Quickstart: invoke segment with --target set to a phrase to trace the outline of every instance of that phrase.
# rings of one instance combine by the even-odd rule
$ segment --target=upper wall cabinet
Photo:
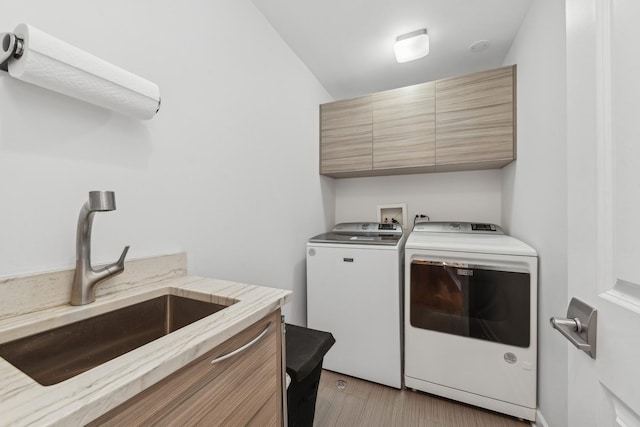
[[[373,110],[373,171],[421,167],[433,167],[435,162],[435,86],[433,82],[421,84],[372,94]]]
[[[372,105],[370,96],[358,98],[321,105],[320,110],[320,134],[321,145],[320,149],[321,163],[320,168],[321,174],[331,175],[342,173],[354,173],[372,171]]]
[[[436,163],[439,170],[498,168],[503,166],[515,159],[515,110],[514,106],[515,84],[515,65],[460,77],[450,78],[436,81]]]
[[[435,81],[377,93],[359,98],[320,105],[320,174],[341,178],[346,177],[383,175],[440,171],[500,168],[515,159],[515,65],[494,70]]]

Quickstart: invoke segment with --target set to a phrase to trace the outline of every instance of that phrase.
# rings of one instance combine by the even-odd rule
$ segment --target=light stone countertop
[[[60,305],[36,311],[0,319],[0,343],[90,317],[162,295],[170,294],[204,300],[224,305],[233,304],[222,310],[83,373],[55,385],[42,386],[0,357],[0,424],[15,426],[31,425],[44,426],[53,425],[64,426],[85,424],[110,410],[194,360],[262,318],[286,304],[292,297],[291,291],[186,275],[176,274],[149,280],[143,285],[132,286],[128,289],[122,284],[118,284],[118,291],[99,295],[94,303],[83,306]]]

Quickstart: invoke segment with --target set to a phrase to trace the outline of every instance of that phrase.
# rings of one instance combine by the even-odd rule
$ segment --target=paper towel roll
[[[14,78],[100,106],[142,119],[151,119],[160,107],[160,93],[157,85],[58,39],[30,25],[20,23],[15,30],[15,34],[24,40],[24,52],[20,58],[10,60],[8,66],[9,74]]]

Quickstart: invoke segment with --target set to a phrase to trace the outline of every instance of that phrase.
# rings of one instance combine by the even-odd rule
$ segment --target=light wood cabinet
[[[280,426],[282,422],[282,343],[280,309],[243,331],[188,365],[92,422],[89,426],[138,426],[142,425],[181,426]],[[245,350],[216,364],[210,364],[212,360],[238,349],[262,335],[256,342]]]
[[[345,172],[370,171],[372,167],[372,104],[369,96],[320,105],[320,124],[321,139],[320,152],[320,169],[322,174],[329,174]]]
[[[481,168],[496,168],[504,166],[515,158],[515,66],[511,66],[464,76],[445,79],[436,81],[436,170],[442,170]]]
[[[363,97],[320,105],[320,173],[337,178],[442,171],[499,168],[516,159],[516,77],[516,65],[493,70],[380,92]]]
[[[379,170],[424,167],[433,167],[435,163],[435,86],[433,82],[425,83],[377,93],[372,95],[373,107],[373,170]]]

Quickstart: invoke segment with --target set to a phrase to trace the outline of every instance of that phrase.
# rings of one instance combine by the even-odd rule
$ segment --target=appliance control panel
[[[485,234],[505,235],[505,234],[502,228],[496,224],[484,223],[458,222],[423,222],[421,223],[417,223],[412,230],[416,232],[451,233]]]
[[[380,235],[396,235],[401,236],[403,232],[401,225],[393,223],[382,223],[374,222],[370,223],[362,222],[356,222],[354,223],[341,223],[336,225],[331,231],[335,233],[359,235],[357,234]]]
[[[496,230],[496,225],[492,224],[472,223],[471,224],[472,231],[488,231],[495,232]]]

